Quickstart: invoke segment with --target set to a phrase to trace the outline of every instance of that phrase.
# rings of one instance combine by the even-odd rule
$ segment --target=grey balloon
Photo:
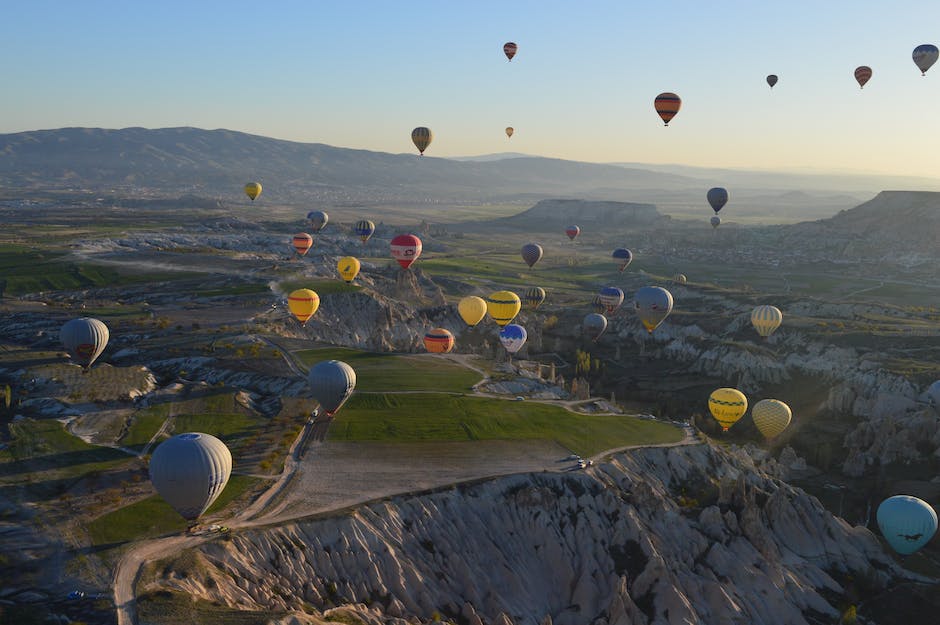
[[[671,312],[673,305],[672,293],[661,287],[646,286],[639,289],[636,293],[634,302],[637,313],[641,321],[649,333],[653,332]]]
[[[607,318],[603,315],[598,313],[590,313],[584,317],[583,323],[582,325],[584,333],[593,341],[597,341],[607,328],[608,322]]]
[[[316,211],[312,211],[307,214],[307,218],[311,224],[311,228],[314,233],[320,232],[328,223],[328,215],[325,211],[317,210]]]
[[[716,215],[716,216],[711,217],[710,222],[713,228],[717,228],[721,223],[721,219]]]
[[[107,345],[109,338],[109,331],[106,325],[99,320],[92,318],[77,318],[69,321],[63,325],[60,331],[60,339],[63,345],[73,360],[87,370],[91,365],[101,354]]]
[[[527,243],[521,247],[521,254],[523,259],[530,268],[542,258],[543,254],[543,250],[540,245],[533,243]]]
[[[200,517],[222,492],[231,474],[232,458],[230,451],[222,441],[211,435],[203,433],[184,433],[166,440],[155,449],[150,462],[150,480],[161,497],[183,517],[191,521]]]
[[[320,362],[310,368],[307,379],[308,385],[311,389],[312,395],[320,404],[321,409],[325,412],[327,416],[331,416],[339,410],[353,392],[356,384],[356,374],[352,367],[344,362],[336,360],[331,360]]]

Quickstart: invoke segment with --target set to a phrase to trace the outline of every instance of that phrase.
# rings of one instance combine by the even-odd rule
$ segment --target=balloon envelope
[[[601,289],[601,290],[598,296],[600,302],[604,307],[607,314],[612,314],[620,307],[624,299],[624,293],[620,288],[608,286]]]
[[[649,333],[653,332],[671,312],[673,305],[673,299],[671,293],[661,287],[646,286],[639,289],[635,295],[635,308],[642,323]]]
[[[250,182],[245,185],[243,190],[248,197],[253,201],[261,194],[262,190],[262,185],[257,182]]]
[[[373,222],[369,220],[360,220],[356,225],[354,229],[357,236],[359,236],[363,243],[367,242],[371,237],[375,231],[375,226]]]
[[[514,128],[512,127],[506,127],[505,132],[507,136],[507,137],[511,138],[514,133]]]
[[[575,225],[568,225],[565,230],[566,235],[568,236],[570,240],[574,240],[579,234],[580,230],[579,226]]]
[[[717,228],[721,223],[721,219],[716,215],[711,217],[710,222],[713,228]]]
[[[925,501],[909,495],[896,495],[886,499],[880,504],[876,515],[878,526],[886,540],[895,551],[902,555],[908,555],[916,551],[928,543],[936,532],[938,527],[938,518],[934,509]]]
[[[352,367],[344,362],[336,360],[320,361],[310,369],[307,378],[307,383],[311,390],[312,397],[318,401],[322,410],[329,416],[334,415],[347,400],[354,390],[356,383],[356,374]]]
[[[544,289],[540,287],[531,287],[525,291],[523,299],[527,307],[532,310],[538,309],[539,307],[544,301],[546,297],[546,293]]]
[[[510,62],[515,55],[518,49],[517,43],[512,42],[506,42],[503,47],[503,51]]]
[[[728,192],[725,188],[717,187],[709,189],[706,196],[709,203],[716,214],[725,206],[729,198]]]
[[[725,432],[744,415],[747,409],[747,399],[745,395],[736,389],[728,388],[719,388],[712,392],[708,400],[709,409],[712,415],[721,426]]]
[[[872,69],[867,66],[860,66],[855,69],[854,75],[856,80],[862,89],[870,79],[872,75]]]
[[[603,315],[598,313],[590,313],[584,317],[582,324],[582,331],[593,341],[597,341],[607,328],[608,324],[607,318]]]
[[[654,107],[666,126],[675,116],[681,108],[681,100],[677,94],[669,92],[665,92],[658,95],[654,101]]]
[[[619,269],[621,272],[625,270],[628,265],[632,262],[633,258],[632,252],[628,249],[624,248],[618,248],[613,251],[612,256],[619,265]]]
[[[319,306],[320,300],[318,294],[314,291],[310,289],[299,289],[290,293],[288,297],[288,308],[298,321],[303,325],[314,315]]]
[[[455,342],[454,336],[449,330],[442,328],[436,328],[426,333],[424,337],[424,344],[427,351],[433,353],[448,353],[453,349]]]
[[[768,305],[762,305],[754,308],[751,314],[751,320],[752,324],[761,337],[768,338],[782,323],[782,313],[778,308]]]
[[[530,268],[542,258],[543,250],[540,245],[533,243],[527,243],[521,247],[521,256]]]
[[[184,518],[191,521],[200,517],[222,492],[231,474],[232,458],[230,451],[222,441],[211,435],[203,433],[185,433],[172,437],[157,446],[151,458],[149,468],[151,481],[160,496]]]
[[[459,301],[458,306],[458,313],[466,324],[471,327],[477,325],[487,313],[487,303],[482,298],[475,296],[466,296]]]
[[[391,254],[397,261],[402,268],[407,269],[420,255],[422,251],[422,242],[417,236],[410,234],[402,234],[393,238],[391,242]]]
[[[684,274],[678,273],[673,278],[674,282],[678,283],[679,284],[686,284],[687,282],[687,278]]]
[[[773,88],[778,81],[778,79],[777,75],[771,74],[766,77],[766,81],[771,88]]]
[[[412,141],[419,150],[420,154],[423,154],[433,139],[433,133],[428,127],[417,127],[412,132]]]
[[[925,75],[926,71],[937,61],[940,54],[937,47],[931,44],[923,44],[916,47],[912,54],[913,61],[922,72],[922,75]]]
[[[524,327],[517,324],[508,324],[500,330],[499,335],[500,342],[509,354],[515,354],[522,348],[527,338],[527,333]]]
[[[310,223],[312,229],[314,233],[320,232],[328,222],[328,215],[326,212],[319,210],[308,212],[307,219]]]
[[[486,298],[487,311],[491,318],[500,326],[504,326],[510,323],[517,315],[521,308],[521,300],[514,292],[504,290],[495,292]]]
[[[934,406],[940,408],[940,380],[939,380],[932,383],[928,388],[926,392],[930,402]]]
[[[292,245],[294,249],[299,256],[305,255],[313,245],[314,241],[312,236],[306,233],[296,233],[292,239]]]
[[[341,277],[346,283],[350,283],[355,279],[359,272],[361,267],[361,263],[357,258],[349,256],[339,258],[337,264],[337,268]]]
[[[72,359],[87,370],[100,355],[106,347],[109,340],[109,331],[106,325],[99,320],[92,318],[80,318],[67,321],[60,330],[60,340]]]
[[[753,406],[752,411],[752,418],[756,427],[766,439],[773,439],[785,430],[791,421],[792,417],[792,412],[788,405],[781,401],[774,399],[763,399]]]

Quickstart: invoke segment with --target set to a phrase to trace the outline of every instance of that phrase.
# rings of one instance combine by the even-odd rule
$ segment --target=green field
[[[413,391],[465,392],[482,379],[479,374],[459,364],[428,355],[398,355],[383,353],[373,353],[341,348],[328,348],[298,351],[294,353],[306,367],[320,361],[334,359],[343,361],[353,367],[357,376],[357,392]]]
[[[557,406],[530,401],[518,402],[487,398],[430,393],[402,395],[354,395],[336,417],[328,439],[340,441],[373,441],[396,442],[501,440],[552,440],[586,457],[608,449],[625,446],[677,442],[683,438],[682,430],[670,425],[623,416],[583,415],[574,413]]]

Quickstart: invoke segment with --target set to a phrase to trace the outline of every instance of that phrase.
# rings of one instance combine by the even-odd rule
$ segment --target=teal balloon
[[[892,548],[901,555],[908,555],[918,550],[929,542],[938,529],[938,517],[933,508],[923,500],[909,495],[896,495],[884,500],[878,508],[876,518],[881,533]]]

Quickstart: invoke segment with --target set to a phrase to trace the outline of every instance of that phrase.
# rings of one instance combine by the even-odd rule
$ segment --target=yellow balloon
[[[458,311],[462,319],[468,326],[472,327],[478,324],[487,313],[487,304],[482,298],[475,296],[468,296],[461,299],[458,305]]]
[[[504,326],[508,324],[514,319],[521,309],[521,299],[514,293],[506,290],[494,292],[486,298],[487,311],[492,319],[500,326]]]
[[[262,190],[262,185],[257,182],[249,182],[244,187],[244,191],[249,198],[253,201],[261,194]]]
[[[339,259],[337,265],[338,271],[343,280],[347,283],[351,283],[359,273],[361,265],[359,260],[355,257],[347,256]]]
[[[768,305],[762,305],[755,308],[751,314],[751,322],[754,327],[762,337],[767,338],[781,325],[783,316],[781,311],[776,307]]]
[[[756,426],[763,436],[768,439],[773,439],[785,430],[792,418],[792,412],[788,405],[776,399],[764,399],[755,404],[752,409],[752,418]]]
[[[745,395],[736,389],[728,388],[719,388],[712,392],[708,400],[709,409],[716,420],[722,427],[723,431],[726,431],[744,415],[747,410],[747,399]]]
[[[296,318],[303,325],[313,316],[319,307],[320,299],[315,291],[308,289],[299,289],[290,293],[288,297],[288,306],[290,311]]]

